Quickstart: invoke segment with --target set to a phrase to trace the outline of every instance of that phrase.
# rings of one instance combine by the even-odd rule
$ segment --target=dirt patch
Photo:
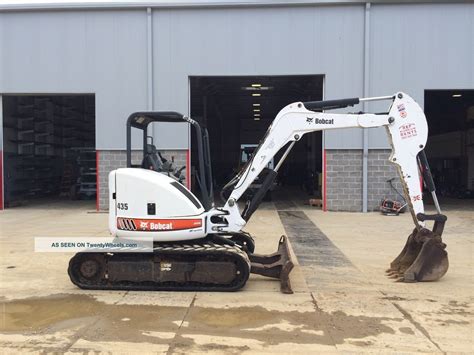
[[[383,300],[396,301],[407,301],[408,299],[402,297],[394,296],[387,296],[379,298]]]
[[[231,346],[219,344],[208,344],[199,346],[200,351],[214,351],[212,352],[220,351],[227,354],[241,354],[242,352],[250,350],[250,347],[245,345],[241,346]]]
[[[371,341],[349,341],[350,344],[358,346],[365,347],[373,344],[373,342]]]
[[[382,333],[394,334],[395,330],[382,323],[386,321],[396,321],[401,322],[402,318],[377,317],[355,316],[348,315],[341,311],[337,311],[329,314],[325,313],[320,313],[320,317],[327,317],[327,321],[332,327],[330,330],[331,337],[335,344],[343,344],[346,338],[365,338],[371,336],[376,336]]]
[[[413,301],[413,299],[410,299],[398,296],[385,296],[380,298],[381,300],[396,301]],[[433,299],[426,299],[427,302],[434,303],[439,302]],[[381,292],[384,294],[386,293]]]
[[[460,325],[466,325],[471,323],[467,321],[461,321],[449,319],[444,319],[446,320],[440,319],[436,319],[434,320],[442,325],[442,326],[447,325],[455,325],[453,324]]]
[[[442,308],[436,312],[424,312],[421,314],[429,316],[433,315],[433,313],[440,315],[452,315],[463,316],[467,317],[472,316],[473,313],[471,308],[471,304],[467,302],[460,302],[453,300],[442,306]]]
[[[411,328],[407,327],[403,327],[399,328],[399,331],[405,334],[411,334],[411,335],[415,334],[413,330]]]

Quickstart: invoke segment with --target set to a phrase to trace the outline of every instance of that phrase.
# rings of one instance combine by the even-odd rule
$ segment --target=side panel
[[[177,181],[165,175],[151,170],[135,168],[123,169],[117,169],[115,176],[117,217],[155,218],[171,218],[187,216],[193,216],[203,213],[204,210],[197,199],[184,187],[180,185],[193,199],[189,198],[173,185]],[[154,204],[154,212],[151,214],[148,208],[149,204]]]
[[[117,236],[134,238],[151,237],[156,241],[171,241],[201,238],[205,235],[205,218],[204,211],[198,199],[182,185],[174,186],[177,184],[175,180],[161,173],[144,169],[130,168],[128,169],[118,169],[110,173],[109,178],[110,200],[109,226],[112,233]]]

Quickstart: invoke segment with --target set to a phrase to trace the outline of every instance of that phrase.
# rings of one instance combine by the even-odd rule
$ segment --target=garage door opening
[[[4,95],[3,100],[3,156],[4,208],[34,204],[43,204],[61,200],[88,200],[93,206],[96,196],[96,161],[95,138],[95,95]]]
[[[244,163],[248,160],[278,112],[285,106],[295,101],[313,101],[322,99],[323,75],[298,75],[296,76],[240,76],[190,77],[191,105],[190,115],[209,131],[214,188],[217,193],[237,172]],[[294,147],[281,168],[273,191],[267,195],[267,199],[286,198],[290,192],[294,196],[320,196],[320,175],[322,171],[322,133],[318,132],[305,135]],[[196,145],[192,138],[192,166],[197,160]],[[199,183],[192,177],[193,191],[199,194]],[[283,153],[281,150],[272,163],[276,164]]]
[[[426,150],[437,189],[437,193],[444,205],[462,205],[474,207],[474,90],[425,90],[425,112],[429,127],[429,136]]]

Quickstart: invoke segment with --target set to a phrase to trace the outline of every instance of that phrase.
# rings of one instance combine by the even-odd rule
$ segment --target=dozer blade
[[[442,242],[441,236],[425,228],[419,230],[415,228],[413,232],[408,238],[406,243],[402,251],[392,262],[389,269],[387,271],[388,277],[396,279],[396,281],[409,282],[436,281],[445,275],[449,267],[449,263],[447,253],[445,249],[447,245]]]
[[[289,275],[294,266],[289,249],[287,237],[285,236],[281,236],[279,243],[277,252],[268,255],[254,254],[250,254],[248,255],[251,262],[251,273],[262,275],[268,277],[275,278],[280,280],[280,288],[282,293],[289,294],[293,293],[290,282]]]

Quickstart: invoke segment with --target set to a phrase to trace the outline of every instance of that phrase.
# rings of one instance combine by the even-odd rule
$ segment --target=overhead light
[[[256,84],[251,84],[251,86],[257,88],[257,87],[261,87],[261,84],[260,84],[254,83]]]
[[[453,98],[457,98],[462,97],[462,94],[453,94],[452,96]]]
[[[259,121],[260,119],[260,117],[254,117],[255,122],[256,121]]]
[[[253,109],[253,112],[260,112],[260,109]]]
[[[255,107],[259,107],[260,105],[260,103],[254,103],[253,106]]]
[[[258,113],[254,113],[254,117],[258,117],[261,115]]]
[[[259,93],[252,93],[252,96],[257,97],[261,96],[261,94]]]
[[[266,86],[262,86],[259,84],[253,84],[252,86],[242,87],[241,88],[242,90],[253,91],[262,91],[273,90],[274,88],[275,87]],[[260,85],[258,86],[253,86],[255,85]]]

